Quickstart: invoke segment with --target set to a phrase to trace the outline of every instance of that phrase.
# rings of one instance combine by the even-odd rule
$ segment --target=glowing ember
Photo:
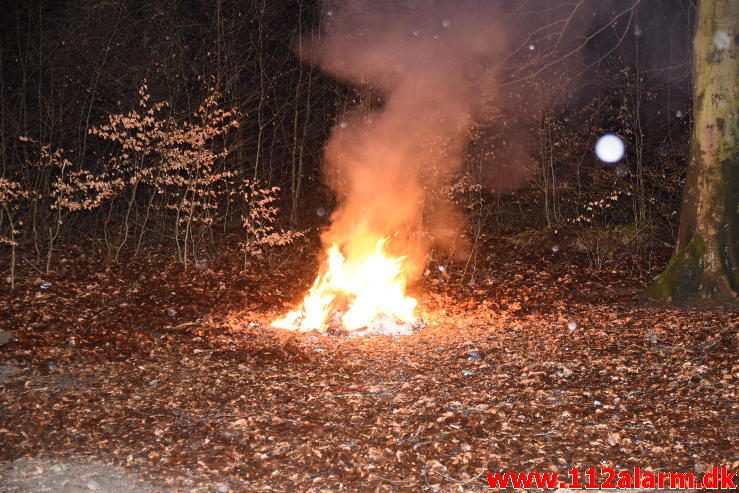
[[[319,330],[324,332],[329,329],[329,325],[335,322],[344,330],[355,331],[391,320],[409,324],[416,320],[414,313],[417,301],[405,295],[407,279],[403,269],[404,257],[392,257],[385,252],[386,239],[379,239],[366,249],[357,251],[354,249],[346,258],[335,243],[330,247],[324,271],[318,276],[309,292],[298,309],[289,313],[283,318],[271,323],[274,327],[299,331]]]

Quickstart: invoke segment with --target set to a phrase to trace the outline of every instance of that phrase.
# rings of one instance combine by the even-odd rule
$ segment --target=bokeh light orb
[[[609,133],[600,137],[597,142],[595,148],[595,153],[599,159],[607,163],[615,163],[621,160],[625,153],[625,146],[621,138],[617,134]]]

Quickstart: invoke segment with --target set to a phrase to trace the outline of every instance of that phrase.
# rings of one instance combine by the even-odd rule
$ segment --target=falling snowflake
[[[595,149],[596,154],[598,158],[607,163],[615,163],[619,161],[623,158],[625,151],[625,145],[619,136],[609,132],[598,139]]]
[[[727,32],[719,30],[714,34],[713,41],[716,48],[720,51],[724,51],[728,49],[731,45],[731,38]]]

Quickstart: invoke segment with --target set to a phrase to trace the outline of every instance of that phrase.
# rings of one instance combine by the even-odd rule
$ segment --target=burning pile
[[[353,251],[350,257],[344,255],[337,244],[331,245],[323,271],[316,279],[300,307],[272,324],[276,327],[291,330],[303,331],[318,330],[324,332],[333,329],[351,331],[369,330],[375,332],[408,333],[416,322],[415,309],[418,301],[405,295],[407,278],[403,268],[404,257],[392,257],[386,251],[387,238],[380,238],[373,243],[369,241],[363,251]]]
[[[438,2],[377,2],[373,0],[325,0],[326,14],[320,36],[302,39],[300,54],[329,74],[358,86],[370,86],[379,95],[340,115],[340,121],[333,129],[324,153],[324,175],[340,204],[331,216],[331,225],[322,238],[328,258],[301,306],[272,325],[296,331],[340,331],[400,334],[412,332],[416,327],[416,300],[405,294],[407,283],[420,273],[431,239],[442,248],[458,244],[460,227],[464,226],[464,215],[437,192],[460,168],[470,129],[479,113],[490,107],[494,95],[492,61],[499,59],[504,47],[502,29],[493,29],[499,12],[492,3],[475,0],[442,0]]]

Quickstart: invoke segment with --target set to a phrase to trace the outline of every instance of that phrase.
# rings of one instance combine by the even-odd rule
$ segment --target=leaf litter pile
[[[474,283],[456,283],[452,269],[433,269],[415,289],[427,326],[412,336],[352,338],[292,333],[269,328],[269,322],[300,298],[314,271],[299,267],[309,252],[248,275],[230,266],[204,263],[187,272],[158,256],[138,268],[111,270],[91,268],[94,260],[71,254],[54,276],[30,275],[15,292],[4,291],[0,308],[0,329],[7,340],[0,347],[0,484],[7,491],[62,491],[485,491],[485,471],[566,471],[573,467],[632,467],[697,472],[724,465],[737,470],[737,351],[739,315],[735,306],[665,307],[638,299],[643,282],[623,271],[593,271],[577,263],[583,260],[542,247],[516,250],[503,239],[497,239],[484,264],[476,267]],[[75,470],[75,481],[60,482],[60,473]],[[99,468],[87,481],[78,471]]]

